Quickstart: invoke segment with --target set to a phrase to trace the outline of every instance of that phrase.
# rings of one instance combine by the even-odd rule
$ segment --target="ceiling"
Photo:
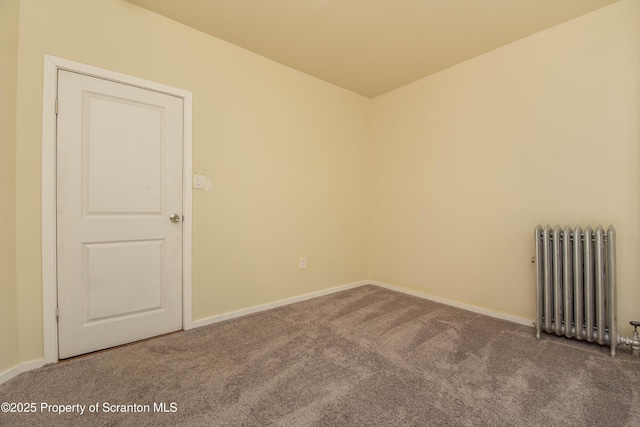
[[[481,54],[620,0],[127,0],[130,2],[298,70],[368,97],[374,97]]]

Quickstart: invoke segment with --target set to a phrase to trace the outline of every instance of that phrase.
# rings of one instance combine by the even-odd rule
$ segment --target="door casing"
[[[183,330],[192,329],[192,191],[192,94],[188,91],[119,73],[45,54],[44,61],[43,107],[42,114],[42,264],[44,363],[54,363],[58,361],[57,298],[56,233],[56,118],[57,80],[58,70],[62,69],[91,76],[161,92],[181,98],[183,102],[183,230],[183,275],[182,279],[183,289],[182,293],[183,307]]]

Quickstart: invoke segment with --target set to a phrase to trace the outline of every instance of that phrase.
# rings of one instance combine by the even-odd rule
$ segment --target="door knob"
[[[176,223],[180,222],[180,215],[176,214],[172,214],[169,219],[172,223]]]

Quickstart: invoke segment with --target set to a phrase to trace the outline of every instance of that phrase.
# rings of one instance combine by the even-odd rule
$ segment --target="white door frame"
[[[181,98],[183,102],[183,211],[184,215],[183,230],[183,275],[182,279],[183,293],[183,331],[192,328],[192,183],[192,93],[184,90],[115,72],[48,55],[44,55],[44,66],[42,126],[42,268],[44,363],[54,363],[58,361],[57,299],[56,228],[56,118],[57,80],[58,70],[62,69],[116,82],[164,93]]]

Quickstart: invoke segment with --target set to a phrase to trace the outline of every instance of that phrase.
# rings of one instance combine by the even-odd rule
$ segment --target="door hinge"
[[[55,112],[56,116],[58,114],[59,106],[58,99],[56,99],[55,102]]]
[[[56,307],[56,322],[59,322],[59,307]]]

